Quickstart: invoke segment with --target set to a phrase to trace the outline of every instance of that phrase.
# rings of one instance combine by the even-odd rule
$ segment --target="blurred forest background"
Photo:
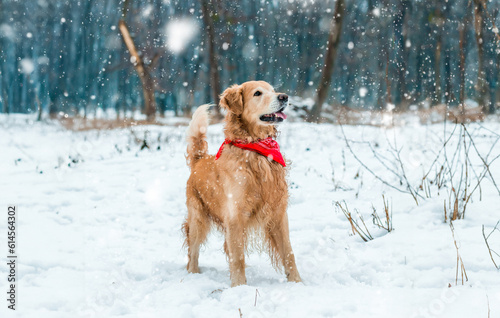
[[[192,108],[203,103],[218,101],[218,96],[227,85],[254,79],[264,80],[290,95],[313,99],[318,103],[317,90],[322,85],[326,87],[324,101],[330,105],[372,110],[393,107],[397,110],[406,110],[411,104],[426,107],[442,104],[455,108],[469,98],[484,107],[485,112],[494,113],[500,97],[498,83],[500,49],[498,32],[500,0],[264,0],[260,1],[190,0],[0,0],[0,112],[7,113],[49,113],[87,116],[101,110],[124,114],[128,111],[141,110],[152,117],[170,110],[179,116],[190,113]]]

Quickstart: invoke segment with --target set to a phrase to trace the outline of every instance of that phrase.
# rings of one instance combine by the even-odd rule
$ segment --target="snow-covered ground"
[[[6,308],[7,204],[18,205],[18,258],[17,317],[366,317],[500,317],[500,272],[495,269],[482,235],[483,224],[487,235],[500,219],[500,196],[488,173],[467,205],[465,219],[454,221],[455,235],[468,278],[467,283],[456,285],[457,253],[449,224],[444,222],[444,205],[449,206],[450,185],[438,189],[435,183],[429,184],[430,198],[420,189],[417,205],[406,189],[406,181],[389,170],[400,171],[389,143],[398,149],[409,182],[416,190],[454,125],[410,126],[402,128],[381,128],[366,126],[348,126],[343,128],[354,152],[365,165],[387,184],[382,183],[357,161],[346,146],[340,126],[297,123],[284,123],[278,140],[285,155],[292,163],[289,178],[291,193],[289,209],[290,236],[303,283],[287,283],[283,275],[274,271],[265,254],[251,253],[247,258],[247,285],[231,288],[221,235],[213,232],[200,255],[201,274],[188,274],[186,270],[186,252],[182,247],[181,224],[185,216],[185,184],[189,174],[185,161],[184,127],[147,126],[105,131],[70,132],[53,122],[32,122],[28,116],[1,116],[0,121],[0,207],[3,211],[0,224],[0,278],[4,298],[1,302],[0,317],[14,316]],[[467,126],[479,151],[489,161],[500,154],[500,143],[490,150],[499,135],[500,123],[489,122]],[[348,220],[334,205],[334,201],[345,201],[350,211],[360,210],[374,239],[368,242],[353,234]],[[390,233],[376,228],[371,219],[372,205],[383,218],[383,193],[392,208],[394,230]],[[209,126],[209,148],[214,154],[223,140],[221,125]],[[457,127],[447,149],[448,162],[459,164],[464,151],[453,157],[461,127]],[[469,143],[471,188],[475,187],[475,174],[481,174],[481,163]],[[489,166],[491,174],[500,185],[500,159]],[[500,234],[499,230],[490,236],[490,246],[500,253]],[[445,158],[442,152],[430,174],[434,176]],[[151,148],[140,150],[145,134]],[[459,170],[455,175],[454,187],[459,190]],[[383,165],[375,157],[370,147],[387,164]]]

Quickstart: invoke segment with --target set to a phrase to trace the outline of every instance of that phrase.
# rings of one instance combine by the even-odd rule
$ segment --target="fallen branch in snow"
[[[350,223],[354,236],[356,233],[364,240],[362,241],[368,242],[369,240],[373,240],[373,238],[368,229],[361,214],[356,210],[355,210],[364,228],[364,230],[363,230],[358,222],[352,217],[351,213],[348,208],[346,203],[344,202],[345,207],[343,206],[342,206],[341,202],[337,201],[335,204],[343,213],[346,217]]]
[[[458,283],[458,272],[460,267],[460,269],[462,285],[464,285],[464,276],[467,283],[468,279],[463,261],[459,253],[459,248],[456,241],[454,233],[454,227],[452,222],[450,220],[450,227],[452,234],[453,239],[457,254],[456,276],[456,280],[455,284],[457,285]]]
[[[498,231],[500,231],[500,229],[497,228],[500,222],[500,220],[499,220],[491,232],[486,236],[484,230],[484,225],[482,225],[482,232],[484,240],[488,249],[489,254],[492,261],[494,265],[497,269],[500,269],[500,268],[496,263],[494,259],[492,254],[494,254],[500,257],[500,255],[496,252],[490,248],[488,240],[492,233],[497,230]]]

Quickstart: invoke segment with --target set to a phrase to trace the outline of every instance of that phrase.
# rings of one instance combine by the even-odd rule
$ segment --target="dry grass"
[[[350,223],[353,235],[358,234],[363,241],[367,242],[370,240],[374,240],[368,229],[361,214],[356,209],[355,211],[357,215],[357,219],[352,217],[352,215],[347,206],[346,202],[340,202],[336,201],[335,204],[337,208],[341,210]],[[345,205],[343,207],[342,203]]]
[[[350,224],[353,235],[358,234],[364,242],[367,242],[374,239],[367,226],[362,215],[360,214],[358,210],[355,210],[355,214],[354,218],[348,207],[345,201],[339,202],[338,200],[335,204],[336,208],[342,212]],[[389,202],[382,195],[384,206],[384,220],[381,219],[376,210],[372,204],[373,213],[372,211],[372,220],[373,224],[379,228],[387,231],[388,233],[394,230],[392,223],[392,210],[389,206]]]
[[[445,118],[449,121],[456,123],[467,123],[481,121],[485,120],[485,114],[482,107],[465,107],[464,110],[459,107],[448,107],[444,104],[440,104],[427,109],[409,110],[404,111],[370,110],[359,110],[341,105],[328,105],[323,113],[324,117],[323,122],[335,123],[343,125],[363,125],[379,127],[402,126],[414,118],[418,118],[422,124],[430,124],[442,122]],[[81,117],[61,117],[57,115],[52,119],[58,119],[68,130],[79,131],[124,128],[145,125],[176,126],[187,126],[186,117],[175,117],[179,121],[171,123],[163,123],[160,116],[157,121],[137,120],[131,118],[113,119],[85,119]],[[304,114],[306,112],[301,110],[302,105],[290,105],[290,109],[295,109],[298,115],[298,119],[304,120]],[[210,122],[220,122],[222,118],[218,118],[214,115]]]
[[[455,237],[454,231],[454,227],[452,222],[450,222],[450,227],[452,235],[452,236],[456,250],[457,257],[456,272],[456,278],[455,285],[459,284],[458,283],[459,271],[460,268],[460,272],[461,282],[463,286],[465,284],[463,283],[468,281],[468,279],[465,267],[462,259],[459,252],[459,248]],[[465,277],[465,282],[464,280]]]
[[[381,110],[377,109],[371,110],[358,110],[342,105],[339,104],[335,105],[328,105],[323,113],[323,122],[337,123],[344,125],[366,125],[379,127],[398,126],[403,126],[410,120],[417,117],[421,124],[431,124],[443,122],[445,119],[454,123],[466,123],[484,121],[486,116],[482,107],[473,107],[467,106],[463,109],[460,107],[450,107],[444,104],[440,104],[429,108],[422,108],[415,110]],[[296,105],[296,109],[301,107]]]
[[[372,204],[373,214],[372,212],[373,221],[374,225],[378,226],[378,227],[387,231],[388,232],[392,232],[394,229],[392,223],[392,206],[390,209],[388,200],[386,200],[384,195],[382,195],[384,207],[384,213],[385,219],[383,222],[382,220],[378,214],[374,206]]]
[[[448,119],[453,122],[458,123],[468,123],[475,122],[484,121],[485,117],[485,113],[484,112],[483,107],[465,107],[465,109],[461,109],[460,107],[458,108],[449,109],[448,114]]]
[[[120,119],[86,119],[78,117],[70,117],[66,118],[62,117],[64,118],[59,118],[60,123],[68,130],[76,131],[105,130],[116,129],[134,127],[144,125],[171,126],[187,126],[187,123],[180,118],[179,122],[169,123],[163,123],[159,121],[135,120],[130,118]]]

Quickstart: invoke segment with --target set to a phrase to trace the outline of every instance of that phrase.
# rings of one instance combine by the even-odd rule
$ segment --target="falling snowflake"
[[[33,62],[31,59],[25,58],[20,61],[21,69],[22,73],[23,73],[27,75],[31,74],[34,70],[35,67]]]
[[[361,87],[359,90],[359,94],[361,98],[363,98],[367,95],[368,91],[369,90],[365,87]]]
[[[195,20],[190,18],[185,18],[183,19],[175,20],[168,23],[166,27],[167,48],[174,53],[181,53],[187,46],[190,41],[197,35],[199,31],[198,26]]]

